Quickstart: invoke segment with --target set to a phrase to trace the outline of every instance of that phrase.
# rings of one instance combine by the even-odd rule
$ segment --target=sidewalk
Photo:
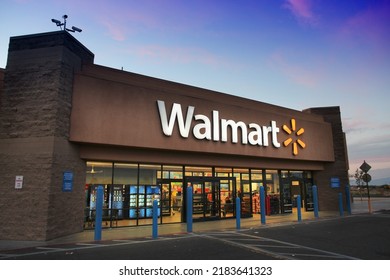
[[[85,231],[67,236],[62,237],[48,241],[18,241],[0,240],[0,251],[51,245],[57,244],[78,243],[85,243],[94,242],[94,230],[85,230]],[[141,238],[152,238],[152,225],[146,225],[148,226],[128,227],[103,229],[102,234],[102,241],[109,240],[117,240]],[[297,218],[297,213],[271,216],[266,216],[266,224],[262,226],[259,213],[252,218],[245,218],[241,219],[241,230],[253,228],[259,228],[298,223]],[[236,219],[224,219],[224,220],[201,222],[193,223],[193,233],[200,233],[210,231],[236,230]],[[313,222],[320,221],[332,218],[340,218],[340,211],[319,211],[319,218],[314,218],[314,212],[308,212],[302,211],[302,219],[301,223],[306,222]],[[186,223],[178,223],[174,224],[164,224],[158,226],[158,236],[177,234],[187,234],[187,227]],[[356,198],[352,204],[352,215],[357,214],[368,213],[368,203],[367,198]],[[390,210],[390,197],[388,198],[371,198],[371,202],[372,212],[384,210]],[[344,209],[344,217],[349,216],[348,212]]]
[[[48,241],[20,241],[0,240],[0,252],[2,251],[51,245],[57,244],[78,243],[94,242],[94,230],[84,230],[86,231],[58,238]],[[152,225],[116,228],[102,229],[102,241],[109,240],[117,240],[141,238],[152,238]],[[241,230],[253,228],[257,228],[283,225],[291,223],[298,223],[296,213],[291,214],[270,216],[266,216],[266,224],[262,226],[260,215],[258,214],[251,218],[241,218]],[[197,222],[193,223],[193,233],[197,233],[213,231],[236,230],[236,219],[224,219],[224,220],[201,222]],[[158,236],[177,234],[187,234],[187,227],[186,223],[178,223],[174,224],[163,224],[158,226]],[[302,222],[315,221],[331,218],[341,217],[339,212],[319,212],[319,218],[314,218],[314,212],[306,212],[302,211]]]

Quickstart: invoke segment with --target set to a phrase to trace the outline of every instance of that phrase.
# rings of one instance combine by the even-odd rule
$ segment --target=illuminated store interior
[[[96,186],[104,186],[103,227],[120,227],[144,225],[152,224],[152,210],[153,200],[158,200],[159,224],[185,222],[186,188],[189,184],[193,187],[193,221],[200,221],[230,218],[235,217],[235,201],[238,196],[241,202],[241,217],[252,217],[260,213],[259,190],[260,186],[265,186],[266,196],[266,215],[284,214],[291,213],[296,206],[296,198],[298,194],[303,197],[302,206],[307,212],[313,209],[311,172],[300,171],[275,170],[213,167],[156,165],[129,163],[103,162],[95,162],[89,161],[87,165],[87,172],[85,190],[85,228],[94,228],[94,214],[96,203]]]

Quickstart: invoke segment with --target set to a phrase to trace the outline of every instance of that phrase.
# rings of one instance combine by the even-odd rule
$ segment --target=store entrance
[[[225,218],[231,216],[235,216],[234,205],[236,182],[235,177],[198,177],[192,176],[190,177],[186,177],[186,183],[192,186],[193,190],[193,220],[198,221],[211,220]]]
[[[163,180],[158,180],[158,184],[161,185],[161,208],[163,223],[174,223],[182,221],[182,209],[183,203],[182,184],[182,180],[162,179]]]
[[[293,207],[297,207],[297,196],[300,195],[301,197],[301,207],[306,211],[313,211],[314,209],[313,196],[312,188],[312,184],[310,181],[304,180],[300,180],[296,181],[292,181],[292,191],[293,203]]]

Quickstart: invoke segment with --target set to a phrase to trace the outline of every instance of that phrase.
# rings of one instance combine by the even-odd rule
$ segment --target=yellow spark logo
[[[293,153],[295,156],[298,155],[298,146],[302,147],[300,148],[304,148],[307,146],[306,145],[303,141],[298,138],[297,137],[294,142],[292,137],[289,137],[288,139],[283,142],[284,146],[286,147],[292,143],[292,149]],[[295,119],[291,119],[291,127],[286,126],[288,125],[283,125],[283,130],[289,135],[295,134],[298,137],[302,135],[304,132],[304,128],[300,128],[297,132],[296,129],[296,121]]]

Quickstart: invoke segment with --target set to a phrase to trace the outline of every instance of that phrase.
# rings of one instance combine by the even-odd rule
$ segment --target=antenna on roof
[[[82,32],[82,29],[78,28],[79,27],[72,26],[72,29],[70,29],[66,28],[66,21],[68,17],[67,15],[63,15],[62,18],[63,18],[63,22],[59,21],[61,20],[53,19],[50,20],[58,26],[59,26],[61,30],[64,30],[70,32]],[[63,27],[65,29],[62,29],[62,25]]]

